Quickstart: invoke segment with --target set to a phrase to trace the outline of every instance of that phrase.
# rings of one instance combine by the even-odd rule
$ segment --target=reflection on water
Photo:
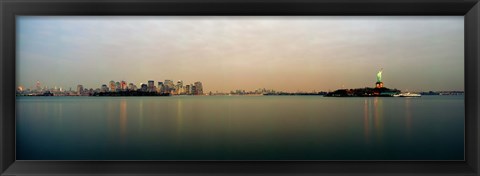
[[[120,109],[120,114],[119,118],[120,118],[119,124],[120,128],[120,134],[122,141],[124,141],[126,136],[127,128],[127,101],[125,99],[121,99],[123,100],[120,100],[120,104],[119,111]]]
[[[256,97],[228,96],[208,96],[190,97],[17,97],[17,160],[35,160],[39,159],[60,160],[193,160],[430,160],[463,160],[464,96],[427,96],[419,98],[341,98],[310,96],[260,96]]]
[[[139,130],[143,130],[144,123],[143,108],[143,101],[141,101],[138,103],[139,105],[138,117],[137,118],[139,119],[139,123],[140,125]]]
[[[176,105],[177,109],[176,114],[178,115],[176,116],[177,122],[177,133],[180,137],[181,135],[181,133],[183,128],[182,124],[183,126],[183,116],[182,111],[183,113],[182,106],[183,108],[182,101],[178,100],[176,101],[177,103],[177,107]]]
[[[381,142],[383,130],[384,125],[383,124],[383,103],[382,99],[380,97],[376,97],[373,99],[374,103],[374,118],[375,128],[375,132],[377,139],[377,141]]]
[[[179,98],[178,100],[176,100],[177,105],[176,114],[176,143],[179,145],[183,144],[182,143],[183,128],[183,107],[182,102]]]
[[[411,99],[409,98],[408,97],[405,101],[405,111],[406,117],[405,115],[406,130],[407,138],[410,138],[411,132],[412,118],[412,114],[410,106],[410,103]]]
[[[381,143],[383,138],[382,133],[386,124],[383,124],[383,119],[393,115],[394,114],[389,114],[389,116],[384,116],[382,104],[384,99],[378,97],[374,98],[365,98],[364,101],[364,130],[365,142],[369,144],[372,133],[375,134],[376,140],[377,143]],[[411,106],[412,101],[416,101],[420,99],[414,98],[401,98],[400,100],[404,102],[403,107],[404,111],[400,113],[406,114],[403,116],[405,127],[405,134],[404,138],[411,139],[412,135],[412,126],[413,120]],[[374,123],[373,130],[371,125],[373,118],[373,125]],[[402,118],[402,115],[397,117]],[[373,101],[373,106],[371,105]],[[400,109],[401,107],[397,107]],[[372,111],[373,108],[373,113]]]
[[[363,121],[364,126],[365,142],[369,143],[370,141],[371,135],[374,134],[375,140],[377,143],[381,143],[383,138],[383,130],[384,126],[383,121],[384,116],[383,111],[383,99],[379,97],[376,97],[372,98],[365,98],[364,101],[364,123]],[[372,120],[374,125],[372,127]]]
[[[365,99],[364,102],[364,130],[365,138],[365,142],[369,143],[370,142],[369,138],[370,128],[370,121],[369,104],[368,99]]]

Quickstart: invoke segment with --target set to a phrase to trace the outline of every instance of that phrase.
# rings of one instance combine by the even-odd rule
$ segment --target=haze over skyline
[[[217,16],[165,17],[72,17],[18,16],[17,21],[17,86],[33,87],[37,80],[50,87],[55,86],[74,89],[78,83],[88,88],[98,88],[111,80],[133,82],[138,86],[150,80],[161,81],[167,79],[182,80],[186,83],[201,81],[205,92],[213,91],[226,92],[237,89],[254,90],[260,88],[274,89],[280,91],[323,91],[348,88],[374,87],[377,72],[383,67],[383,80],[385,87],[414,91],[464,90],[464,16],[438,16],[400,17],[362,16],[274,17],[223,17]]]

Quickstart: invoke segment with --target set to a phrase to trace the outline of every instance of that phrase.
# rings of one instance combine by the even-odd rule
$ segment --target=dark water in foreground
[[[178,96],[174,97],[17,97],[17,117],[16,126],[17,152],[16,156],[18,160],[464,160],[464,96],[424,96],[420,98],[379,97],[375,98],[340,98],[313,96],[259,96],[255,97],[239,96]]]

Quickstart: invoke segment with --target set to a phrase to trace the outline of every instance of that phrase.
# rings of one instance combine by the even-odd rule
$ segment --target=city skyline
[[[49,95],[52,93],[59,96],[72,95],[85,95],[90,96],[96,93],[105,93],[109,92],[124,93],[142,92],[151,93],[158,93],[155,95],[204,95],[202,82],[198,81],[191,83],[185,83],[181,80],[175,81],[168,79],[162,81],[148,80],[147,83],[142,83],[138,86],[134,83],[129,82],[124,80],[118,81],[112,80],[98,87],[85,87],[81,84],[79,84],[75,87],[69,87],[68,90],[62,87],[56,87],[44,86],[40,81],[36,81],[34,87],[17,86],[17,94],[22,95]]]
[[[17,87],[17,95],[24,96],[98,96],[101,94],[100,96],[158,96],[181,95],[266,95],[325,95],[327,96],[339,91],[351,91],[351,93],[361,93],[367,91],[377,91],[382,89],[389,95],[399,94],[402,90],[384,88],[381,79],[381,70],[377,75],[377,80],[375,89],[367,86],[360,88],[344,88],[333,91],[329,90],[294,91],[286,91],[263,88],[252,90],[241,89],[241,88],[225,92],[212,91],[208,92],[203,92],[203,83],[199,81],[188,84],[179,79],[175,84],[175,81],[169,79],[161,81],[149,80],[147,84],[142,83],[138,86],[135,84],[124,80],[120,81],[111,80],[108,84],[103,84],[99,87],[85,87],[81,84],[77,84],[76,89],[69,87],[68,90],[62,87],[57,87],[43,86],[40,81],[36,82],[34,87],[29,88],[21,86]],[[438,91],[426,90],[415,91],[403,90],[404,93],[408,92],[419,93],[425,95],[463,95],[464,91],[462,90],[442,90]],[[155,94],[147,94],[149,93],[157,93]],[[367,96],[363,94],[360,96]]]
[[[375,83],[375,74],[380,68],[384,68],[384,82],[386,87],[415,91],[464,90],[463,51],[463,17],[44,17],[32,17],[22,16],[17,19],[17,86],[32,87],[37,80],[41,80],[44,85],[73,88],[78,84],[97,89],[108,80],[128,80],[138,85],[148,80],[161,80],[178,77],[185,82],[194,82],[200,79],[205,85],[204,92],[226,92],[238,89],[252,90],[263,88],[285,91],[333,90],[343,88],[372,87]]]

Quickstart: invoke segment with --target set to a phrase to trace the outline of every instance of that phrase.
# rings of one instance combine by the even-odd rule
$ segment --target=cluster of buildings
[[[427,92],[420,92],[421,95],[464,95],[464,91],[429,91]]]
[[[32,89],[26,89],[22,86],[17,87],[16,95],[33,96],[81,96],[104,95],[128,95],[126,94],[135,95],[204,95],[203,90],[203,86],[202,82],[198,81],[191,84],[184,84],[182,80],[178,80],[176,83],[171,80],[166,80],[163,82],[157,82],[156,85],[154,80],[149,80],[146,84],[142,83],[139,87],[132,83],[128,83],[125,81],[118,81],[116,82],[112,80],[108,84],[104,84],[99,88],[94,89],[92,88],[86,88],[82,85],[77,85],[76,90],[72,90],[71,87],[68,91],[61,88],[54,88],[42,87],[38,80],[35,85]]]
[[[73,90],[71,88],[68,90],[63,89],[65,88],[55,86],[55,87],[50,88],[47,86],[41,86],[43,85],[39,82],[41,81],[37,81],[34,86],[35,87],[30,88],[26,88],[22,86],[18,86],[16,90],[16,94],[18,95],[27,96],[36,96],[40,95],[53,96],[53,95],[60,96],[74,96],[78,94]]]
[[[103,84],[100,88],[86,88],[82,85],[77,85],[76,90],[65,90],[60,87],[49,88],[45,86],[44,88],[38,80],[32,89],[26,89],[22,86],[17,87],[16,94],[22,96],[158,96],[181,95],[318,95],[338,97],[358,97],[383,96],[392,97],[401,93],[401,91],[396,89],[391,89],[384,87],[384,83],[382,81],[382,70],[377,73],[377,81],[374,88],[364,87],[366,88],[348,89],[341,89],[331,92],[318,92],[314,91],[310,92],[285,92],[262,88],[252,91],[238,90],[232,91],[229,93],[212,93],[204,94],[202,82],[197,81],[192,84],[185,84],[181,79],[176,82],[167,79],[162,82],[155,82],[154,80],[150,80],[146,83],[141,83],[139,87],[132,83],[128,83],[125,81],[111,81],[107,84]],[[463,95],[464,91],[444,91],[436,92],[430,91],[428,92],[421,92],[420,95]]]
[[[163,82],[156,82],[153,80],[148,80],[147,84],[143,83],[138,87],[132,83],[128,83],[125,81],[116,82],[112,80],[107,84],[103,84],[99,90],[99,93],[116,92],[135,92],[133,91],[148,93],[152,93],[174,95],[203,95],[203,83],[198,81],[192,84],[184,84],[182,80],[178,80],[176,83],[171,80],[166,80]],[[85,90],[84,90],[82,85],[78,85],[77,90],[78,94],[82,95]]]
[[[259,88],[259,89],[252,91],[240,90],[230,91],[230,95],[258,95],[269,94],[273,94],[278,93],[274,90],[262,88]]]

